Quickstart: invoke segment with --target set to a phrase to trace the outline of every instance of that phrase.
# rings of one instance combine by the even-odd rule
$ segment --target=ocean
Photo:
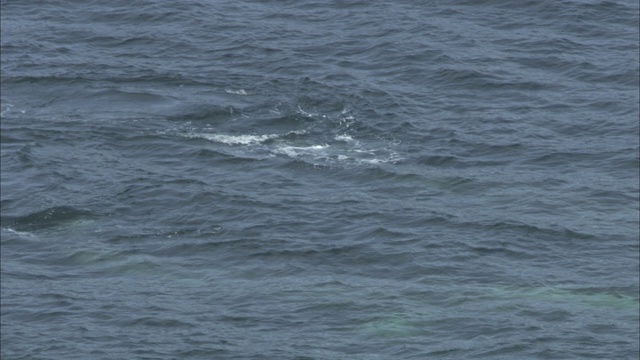
[[[441,1],[275,0],[104,1],[76,0],[25,1],[1,0],[1,225],[1,356],[6,359],[637,359],[640,350],[639,5],[636,0]]]

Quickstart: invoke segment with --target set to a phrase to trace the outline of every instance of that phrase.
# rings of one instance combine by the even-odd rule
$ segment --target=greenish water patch
[[[360,333],[367,337],[393,338],[414,336],[419,333],[420,328],[415,320],[411,320],[407,315],[397,315],[395,316],[391,315],[389,316],[382,316],[363,323],[358,329]]]
[[[640,303],[639,298],[619,291],[604,288],[600,289],[596,288],[577,288],[573,289],[567,288],[541,287],[525,288],[506,287],[508,288],[493,288],[489,290],[495,298],[503,299],[524,300],[539,301],[557,303],[563,303],[594,307],[605,307],[623,310],[636,310],[637,313],[640,308]]]

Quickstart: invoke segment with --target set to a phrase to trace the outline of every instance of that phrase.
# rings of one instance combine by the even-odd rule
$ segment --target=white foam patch
[[[15,105],[13,105],[8,103],[7,104],[3,104],[4,106],[0,111],[0,116],[4,116],[8,113],[11,112],[15,112],[15,110],[11,108]],[[24,110],[18,110],[16,111],[22,114],[24,114],[27,112]]]
[[[9,228],[2,228],[2,230],[4,230],[13,234],[21,238],[26,239],[33,240],[37,239],[36,235],[33,235],[35,234],[29,232],[19,231]]]
[[[302,135],[308,132],[299,130],[289,132],[284,134],[238,135],[207,133],[191,133],[183,135],[190,138],[202,138],[217,143],[232,146],[244,146],[247,152],[255,154],[270,154],[270,156],[285,156],[298,159],[316,164],[330,162],[377,165],[387,163],[393,163],[403,159],[392,149],[373,149],[362,146],[361,142],[346,134],[336,135],[330,143],[318,144],[310,143],[303,139],[287,139],[287,135]]]
[[[297,108],[299,114],[312,118],[314,118],[318,116],[320,114],[308,112],[304,110],[299,106]],[[326,115],[322,115],[322,118],[326,118]]]
[[[298,157],[299,155],[304,154],[316,155],[320,153],[324,153],[324,150],[328,149],[330,145],[312,145],[310,146],[281,146],[274,149],[274,152],[283,154],[294,157]]]
[[[351,142],[355,142],[355,141],[351,136],[345,134],[339,135],[338,135],[333,138],[338,141]]]
[[[214,134],[210,134],[203,133],[199,134],[190,134],[186,137],[195,138],[203,138],[207,140],[230,145],[246,145],[262,143],[262,142],[279,137],[280,136],[276,134],[256,135],[236,135]]]
[[[242,95],[245,96],[251,94],[249,93],[243,89],[233,90],[235,89],[225,89],[225,93],[226,92],[230,94]]]
[[[359,162],[364,163],[376,165],[376,164],[380,164],[389,162],[393,162],[390,158],[386,159],[381,159],[376,158],[372,159],[360,159]]]

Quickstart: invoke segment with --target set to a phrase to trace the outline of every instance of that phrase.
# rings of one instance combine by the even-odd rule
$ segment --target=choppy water
[[[463,359],[468,358],[637,359],[639,347],[639,244],[638,1],[332,1],[53,1],[39,2],[2,0],[1,177],[2,359]]]

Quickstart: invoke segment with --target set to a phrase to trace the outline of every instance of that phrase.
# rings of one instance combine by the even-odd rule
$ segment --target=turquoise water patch
[[[573,289],[567,288],[542,287],[532,288],[519,288],[509,287],[507,288],[493,288],[489,290],[496,298],[516,300],[528,300],[538,302],[547,302],[554,303],[571,304],[594,307],[606,307],[623,310],[634,310],[638,311],[640,303],[638,298],[618,291],[605,288],[600,289],[596,288],[577,288]]]
[[[415,336],[419,334],[420,328],[416,322],[403,315],[396,316],[381,317],[364,323],[357,329],[361,334],[367,337],[392,338],[397,338]]]

